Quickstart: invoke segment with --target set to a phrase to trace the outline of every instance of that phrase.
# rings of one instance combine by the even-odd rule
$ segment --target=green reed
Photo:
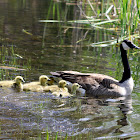
[[[119,0],[120,11],[119,11],[118,15],[120,20],[121,30],[121,35],[126,35],[126,34],[130,36],[133,32],[134,34],[138,26],[139,18],[140,14],[139,16],[139,3],[137,0],[136,6],[135,6],[133,1],[129,0]]]
[[[52,8],[49,8],[48,13],[46,20],[39,21],[42,22],[46,22],[44,23],[51,22],[65,23],[65,21],[67,21],[68,24],[72,24],[72,26],[74,26],[76,25],[72,23],[83,24],[96,28],[100,30],[109,30],[116,31],[116,34],[122,38],[123,36],[131,38],[131,35],[135,34],[138,27],[138,25],[140,14],[140,6],[139,8],[140,3],[139,0],[135,3],[130,0],[126,0],[122,1],[122,0],[117,1],[113,0],[112,1],[110,0],[106,2],[102,0],[101,4],[97,4],[97,3],[90,0],[89,0],[86,2],[83,0],[82,5],[76,5],[80,8],[79,9],[86,19],[79,20],[69,21],[66,20],[67,15],[68,8],[60,12],[61,7],[60,5],[55,3],[51,3],[50,6]],[[48,20],[51,13],[51,9],[53,12],[52,11],[53,14],[53,20]],[[113,18],[111,14],[115,8],[116,10],[116,16],[115,14]],[[94,15],[93,18],[88,18],[93,15]],[[110,28],[114,25],[115,28]],[[89,5],[89,8],[87,8],[87,5]],[[88,9],[90,8],[91,10]],[[57,16],[56,14],[57,12]]]
[[[47,33],[47,27],[48,23],[58,23],[59,29],[60,30],[59,33],[60,33],[64,32],[62,30],[62,22],[60,21],[63,21],[63,25],[64,24],[66,20],[67,14],[68,9],[69,9],[67,5],[65,9],[64,7],[64,10],[60,10],[63,9],[62,5],[57,3],[52,0],[53,1],[50,1],[49,7],[46,13],[46,19],[44,20],[40,20],[40,22],[44,22],[45,21],[43,34],[42,47],[43,49],[45,45],[45,41]],[[61,34],[56,35],[60,38],[60,44],[63,44],[63,39]],[[49,20],[50,19],[52,20]]]
[[[46,140],[49,140],[49,133],[47,128],[46,131]]]

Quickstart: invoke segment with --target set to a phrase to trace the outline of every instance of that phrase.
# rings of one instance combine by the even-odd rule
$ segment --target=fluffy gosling
[[[72,93],[72,94],[71,94],[69,93],[67,89],[67,91],[65,90],[61,90],[61,89],[58,91],[53,92],[52,94],[58,97],[70,97],[74,95],[71,95],[73,94],[76,94],[76,91],[81,87],[78,83],[74,83],[73,85],[72,83],[71,89],[71,93]]]
[[[58,84],[59,85],[53,85],[44,87],[43,91],[44,90],[46,92],[50,92],[61,91],[59,90],[66,92],[64,91],[68,91],[67,87],[66,89],[67,82],[64,80],[60,80]]]
[[[46,75],[42,75],[39,77],[39,81],[32,82],[24,84],[23,86],[23,90],[26,91],[40,92],[44,91],[43,90],[43,87],[46,86],[47,86],[47,85],[50,80]]]
[[[49,76],[49,80],[50,79],[47,84],[50,86],[51,85],[55,85],[57,83],[55,79],[57,79],[53,76]]]
[[[73,83],[71,88],[71,92],[72,94],[76,94],[76,91],[80,88],[82,88],[80,87],[82,86],[77,83]]]
[[[21,83],[25,82],[22,76],[16,76],[14,80],[10,80],[0,81],[0,87],[2,87],[7,88],[5,87],[10,88],[11,87],[17,90],[18,91],[22,91],[23,89],[23,84]]]

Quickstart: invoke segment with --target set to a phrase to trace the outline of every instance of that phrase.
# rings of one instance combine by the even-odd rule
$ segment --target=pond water
[[[121,79],[123,70],[119,50],[116,46],[111,45],[107,47],[92,47],[92,43],[110,40],[118,37],[115,32],[89,28],[81,24],[75,24],[71,25],[66,23],[42,23],[38,21],[46,18],[55,20],[60,19],[70,20],[77,19],[82,19],[80,12],[74,1],[68,3],[68,2],[45,0],[0,0],[0,44],[1,42],[0,51],[0,76],[1,80],[8,79],[13,79],[17,75],[22,75],[27,83],[28,82],[38,80],[38,77],[43,74],[50,75],[49,71],[68,70],[73,70],[83,72],[94,72],[109,75],[117,79]],[[96,99],[92,97],[77,95],[76,97],[63,99],[55,97],[48,93],[26,92],[16,92],[11,89],[0,89],[1,98],[0,99],[0,139],[46,139],[48,133],[51,139],[56,137],[63,139],[67,134],[67,139],[140,139],[140,100],[139,102],[140,96],[140,82],[139,75],[140,65],[139,61],[140,57],[139,54],[135,55],[132,55],[133,51],[129,51],[129,60],[135,85],[134,89],[131,96],[115,99]],[[54,8],[49,8],[51,4]]]

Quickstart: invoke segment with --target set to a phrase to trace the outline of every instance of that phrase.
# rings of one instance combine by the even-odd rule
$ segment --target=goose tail
[[[51,75],[52,73],[52,75],[57,77],[61,77],[61,74],[57,72],[50,72]]]

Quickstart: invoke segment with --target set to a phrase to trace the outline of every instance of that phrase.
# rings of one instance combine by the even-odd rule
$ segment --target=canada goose
[[[43,90],[43,87],[45,87],[50,79],[45,75],[41,75],[39,78],[39,81],[32,82],[24,84],[23,86],[23,90],[26,91],[40,92],[44,91]]]
[[[60,80],[58,84],[58,85],[45,86],[43,89],[43,91],[47,92],[51,91],[50,92],[60,91],[60,90],[64,92],[68,91],[67,87],[66,89],[67,82],[64,80]]]
[[[5,89],[5,87],[10,88],[11,87],[17,90],[18,91],[22,91],[23,90],[23,86],[22,82],[25,82],[22,76],[16,76],[14,80],[10,80],[0,81],[0,87],[4,87]]]
[[[78,90],[81,86],[77,83],[73,83],[71,87],[71,93],[68,92],[68,90],[65,90],[61,88],[58,90],[52,93],[52,94],[57,96],[58,97],[70,97],[76,94],[77,88]]]
[[[134,83],[132,78],[127,56],[127,50],[132,48],[139,49],[140,49],[140,48],[135,45],[130,41],[128,40],[124,40],[120,45],[121,56],[124,69],[123,76],[122,74],[122,79],[119,81],[109,76],[101,74],[89,73],[82,73],[74,71],[63,71],[51,72],[51,74],[55,76],[60,77],[65,80],[69,81],[73,83],[75,82],[80,84],[86,91],[87,96],[89,94],[96,97],[104,97],[102,96],[109,97],[116,97],[121,96],[130,95],[133,89]]]

